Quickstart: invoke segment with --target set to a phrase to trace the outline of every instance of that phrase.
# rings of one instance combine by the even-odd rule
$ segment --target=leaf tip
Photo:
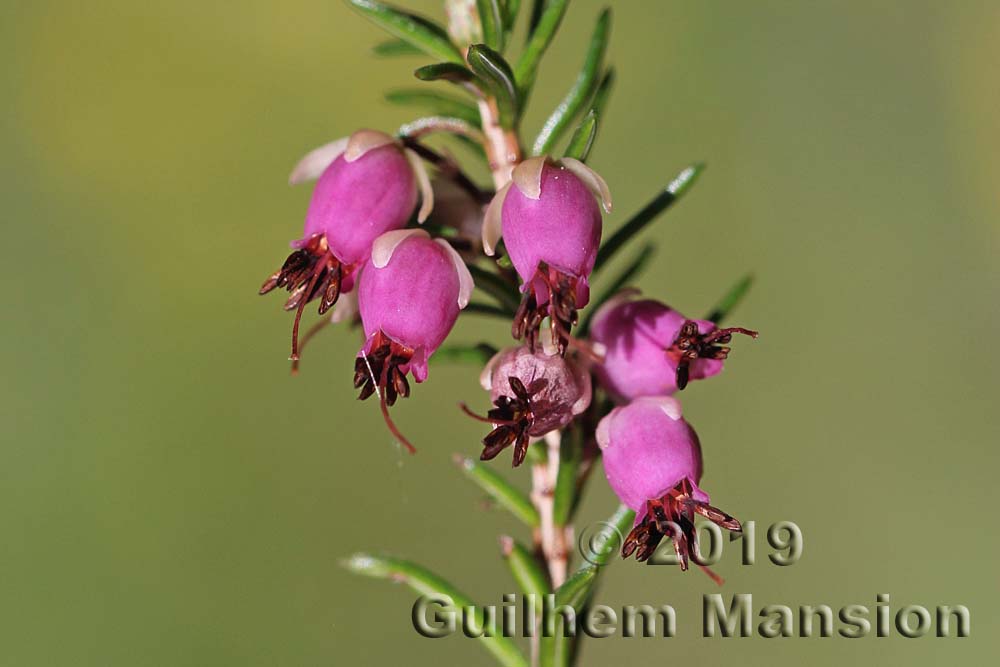
[[[354,573],[366,573],[374,569],[376,560],[371,555],[362,552],[358,552],[340,560],[339,562],[340,566]],[[352,2],[355,0],[348,0]]]

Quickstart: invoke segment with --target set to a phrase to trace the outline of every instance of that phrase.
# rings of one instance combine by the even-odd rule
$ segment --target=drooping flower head
[[[356,359],[354,380],[361,401],[378,392],[383,414],[394,435],[413,452],[413,447],[396,429],[388,415],[387,407],[394,404],[398,396],[408,397],[410,389],[406,376],[411,372],[416,382],[423,382],[428,374],[428,360],[449,334],[462,308],[468,303],[473,286],[472,277],[459,255],[442,239],[433,240],[423,230],[409,229],[386,232],[375,241],[372,254],[361,272],[358,290],[358,301],[365,342]]]
[[[595,315],[591,332],[592,340],[603,347],[604,361],[595,368],[602,384],[619,399],[628,400],[642,396],[666,396],[685,388],[689,380],[707,378],[720,373],[730,350],[727,346],[735,332],[757,338],[757,332],[738,327],[718,329],[715,324],[706,320],[691,320],[666,305],[651,299],[634,299],[636,292],[630,290],[607,302]]]
[[[589,407],[591,399],[591,384],[589,372],[573,361],[557,355],[550,355],[539,349],[533,351],[526,345],[500,351],[489,361],[480,377],[481,386],[490,392],[494,408],[490,409],[485,418],[477,416],[462,405],[468,415],[493,425],[493,431],[483,439],[484,448],[480,460],[491,460],[510,445],[514,445],[513,466],[517,467],[523,462],[530,439],[540,437],[551,431],[562,428]]]
[[[486,255],[492,255],[501,236],[514,267],[521,278],[524,298],[513,323],[512,332],[516,339],[526,338],[532,348],[544,317],[549,317],[560,353],[564,353],[571,329],[577,320],[577,309],[586,305],[589,299],[589,280],[601,239],[602,219],[600,208],[595,198],[599,198],[606,212],[611,210],[610,192],[603,179],[579,161],[569,158],[554,161],[543,156],[525,160],[514,169],[511,182],[499,191],[488,208],[483,227],[483,244]]]
[[[624,504],[636,511],[635,525],[622,545],[622,555],[626,558],[635,553],[637,560],[644,561],[652,555],[664,536],[670,536],[682,569],[687,569],[690,549],[696,547],[694,515],[698,514],[729,530],[741,531],[740,521],[709,505],[709,496],[698,487],[702,474],[702,460],[699,440],[693,429],[682,417],[680,403],[672,397],[644,397],[613,410],[601,420],[596,431],[597,442],[602,450],[605,473],[609,484]]]
[[[292,293],[285,305],[286,310],[296,310],[292,339],[292,361],[298,360],[298,327],[305,305],[315,299],[320,298],[319,313],[323,314],[336,303],[340,295],[352,289],[357,272],[370,257],[374,240],[383,233],[404,227],[415,210],[419,188],[423,202],[417,219],[422,222],[433,207],[433,197],[423,165],[415,154],[388,135],[372,130],[359,130],[349,137],[332,142],[307,154],[294,169],[289,180],[294,184],[318,178],[306,217],[303,237],[291,243],[294,250],[279,270],[269,277],[259,291],[262,295],[282,286]]]

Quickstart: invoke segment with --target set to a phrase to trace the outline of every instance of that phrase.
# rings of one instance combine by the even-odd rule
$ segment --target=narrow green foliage
[[[477,9],[482,29],[483,40],[489,47],[497,51],[502,51],[504,46],[504,18],[498,0],[476,0]]]
[[[454,460],[464,473],[494,500],[500,506],[508,511],[528,526],[534,528],[540,524],[539,514],[526,494],[518,489],[489,466],[465,457],[455,455]]]
[[[541,12],[523,52],[515,68],[515,78],[521,87],[521,91],[526,97],[536,78],[538,64],[543,54],[550,44],[561,22],[570,0],[547,0]]]
[[[482,43],[470,47],[467,56],[468,62],[473,71],[484,81],[490,94],[496,99],[500,125],[506,129],[511,129],[516,125],[519,111],[518,94],[515,78],[510,66],[500,54]]]
[[[605,565],[616,555],[625,537],[631,530],[633,521],[636,513],[625,505],[620,505],[612,516],[605,521],[605,530],[601,531],[588,545],[589,552],[587,559],[591,564],[599,566]]]
[[[549,154],[567,129],[594,94],[600,81],[600,71],[610,34],[611,10],[606,8],[599,17],[590,41],[582,68],[569,91],[546,121],[533,144],[532,153],[536,155]]]
[[[445,29],[428,19],[374,0],[348,0],[352,5],[373,22],[400,39],[404,40],[429,55],[456,63],[463,63],[462,53],[452,43]]]
[[[423,81],[447,81],[459,84],[470,84],[477,85],[477,79],[474,73],[464,66],[448,62],[429,65],[418,68],[414,72],[414,76]]]
[[[535,595],[535,603],[536,615],[540,616],[544,600],[543,597],[548,591],[547,579],[534,554],[519,542],[506,536],[500,538],[502,554],[516,583],[525,595]]]
[[[630,531],[635,512],[621,504],[614,514],[604,523],[603,530],[592,537],[588,544],[587,562],[567,578],[565,582],[555,591],[555,605],[570,605],[579,612],[589,599],[601,570],[617,552],[625,536]],[[560,635],[542,639],[541,666],[569,665],[572,659],[574,638]]]
[[[599,573],[599,568],[593,565],[588,565],[581,568],[567,578],[565,582],[555,591],[555,607],[566,605],[571,607],[579,614],[587,600],[592,587]],[[574,638],[563,633],[562,624],[557,622],[551,627],[547,628],[541,646],[541,666],[546,667],[564,667],[570,665],[573,651]]]
[[[615,73],[613,67],[604,74],[593,96],[590,109],[576,130],[566,150],[565,155],[585,162],[595,142],[602,120],[602,115],[613,86],[615,78]]]
[[[597,255],[594,269],[595,273],[630,240],[685,194],[695,182],[705,168],[705,164],[697,163],[686,168],[671,181],[666,188],[631,218],[606,241],[602,245]]]
[[[373,47],[372,51],[376,56],[385,57],[410,56],[423,55],[425,52],[402,39],[392,39],[380,43]]]
[[[560,444],[560,457],[556,483],[553,500],[553,521],[556,526],[565,526],[568,521],[573,507],[577,489],[577,474],[582,456],[581,429],[577,427],[563,431],[563,439]]]
[[[424,567],[409,561],[395,558],[359,553],[350,557],[342,563],[345,568],[356,574],[405,584],[420,596],[446,596],[452,600],[451,611],[459,611],[464,607],[474,606],[473,601],[448,581]],[[491,637],[483,636],[478,639],[503,667],[527,667],[528,663],[524,655],[512,640],[497,632]],[[482,627],[484,616],[482,606],[476,606],[476,626]]]
[[[547,0],[533,0],[532,5],[531,13],[529,17],[529,23],[526,38],[528,42],[533,36],[541,19],[543,13],[547,3]]]
[[[578,609],[585,600],[599,568],[593,565],[588,564],[570,575],[562,585],[555,592],[555,605],[569,605]]]
[[[513,31],[518,17],[521,5],[521,0],[507,0],[505,4],[504,19],[505,40],[509,41],[510,35]]]
[[[457,607],[471,603],[468,597],[462,593],[452,584],[424,567],[406,560],[392,557],[368,554],[363,552],[354,554],[340,564],[353,573],[374,578],[388,579],[398,583],[404,583],[420,595],[442,594],[450,596]]]
[[[406,105],[424,108],[437,115],[449,116],[461,119],[478,127],[481,123],[479,112],[475,106],[454,96],[434,90],[416,89],[398,89],[385,93],[385,100],[394,105]]]
[[[747,274],[731,287],[728,291],[704,319],[713,322],[718,325],[735,309],[744,298],[750,289],[755,279],[753,274]]]
[[[651,244],[646,244],[620,274],[616,276],[592,303],[580,327],[581,335],[587,335],[595,312],[606,302],[625,287],[629,285],[645,268],[655,253],[655,246]]]
[[[600,118],[603,116],[604,110],[611,93],[616,77],[615,69],[611,67],[603,75],[591,102],[591,110]]]
[[[520,303],[520,299],[516,287],[497,274],[475,265],[469,264],[468,268],[474,280],[476,288],[480,289],[496,299],[501,306],[509,309],[511,315],[516,311]]]
[[[401,126],[396,133],[398,137],[414,137],[436,132],[446,132],[456,136],[463,136],[481,142],[483,134],[479,128],[460,118],[444,116],[430,116],[415,119]]]
[[[568,145],[564,155],[585,162],[593,146],[597,133],[599,122],[597,115],[594,110],[589,111],[575,131]]]
[[[487,343],[482,342],[477,344],[448,344],[444,345],[436,351],[433,357],[435,362],[440,361],[463,362],[472,363],[478,365],[485,365],[498,351],[498,349]]]

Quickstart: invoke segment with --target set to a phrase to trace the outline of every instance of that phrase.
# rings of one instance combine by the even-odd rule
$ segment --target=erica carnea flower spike
[[[591,333],[593,340],[601,346],[605,360],[595,368],[603,385],[620,399],[627,400],[642,396],[666,396],[685,388],[689,380],[707,378],[720,373],[731,349],[727,346],[733,334],[738,333],[757,338],[757,332],[738,327],[717,329],[714,323],[704,320],[691,320],[663,303],[649,299],[634,299],[636,292],[630,290],[609,301],[595,315]]]
[[[336,303],[340,295],[352,289],[357,271],[370,256],[374,240],[383,233],[406,226],[415,208],[419,190],[423,201],[418,217],[422,223],[433,207],[433,197],[426,172],[419,158],[390,136],[373,130],[359,130],[347,138],[335,141],[308,153],[294,169],[289,180],[294,184],[318,178],[306,217],[303,237],[291,243],[294,250],[279,270],[269,277],[259,291],[262,295],[282,286],[292,293],[285,305],[286,310],[297,310],[293,326],[291,359],[296,362],[299,356],[298,333],[300,320],[306,304],[319,297],[319,313],[323,314]]]
[[[548,316],[560,354],[564,354],[572,327],[577,323],[577,310],[589,302],[589,279],[601,239],[602,217],[596,197],[607,211],[611,211],[611,198],[607,185],[598,174],[575,159],[567,158],[557,161],[542,156],[525,160],[514,169],[511,182],[499,191],[488,208],[483,227],[483,246],[487,255],[492,255],[502,235],[507,252],[522,282],[523,301],[515,316],[512,331],[516,339],[525,338],[533,348],[543,320]]]
[[[433,240],[421,229],[389,231],[375,240],[371,257],[361,272],[358,291],[359,307],[365,342],[356,359],[354,380],[361,401],[377,393],[387,425],[400,442],[413,452],[414,448],[393,424],[387,410],[400,396],[409,397],[410,387],[406,377],[410,372],[418,383],[427,379],[429,358],[445,339],[455,323],[461,309],[467,305],[473,286],[472,277],[458,253],[442,239]]]
[[[477,451],[485,462],[511,449],[513,466],[521,466],[533,441],[529,494],[489,464],[460,457],[468,478],[525,525],[530,545],[507,538],[502,551],[523,594],[553,595],[580,613],[593,596],[610,537],[597,539],[593,556],[572,574],[574,523],[586,487],[602,458],[607,480],[622,502],[607,524],[628,535],[621,552],[645,561],[666,536],[686,569],[695,541],[695,514],[738,532],[739,521],[712,506],[700,487],[702,463],[699,441],[670,394],[721,370],[732,334],[757,335],[743,328],[719,329],[710,321],[689,319],[657,301],[610,297],[635,278],[652,251],[649,246],[594,299],[601,307],[576,332],[577,312],[589,303],[591,276],[691,189],[704,165],[690,166],[669,183],[656,183],[658,194],[602,243],[603,211],[611,210],[607,183],[585,164],[599,137],[616,74],[604,59],[609,47],[610,9],[598,13],[581,68],[533,142],[525,142],[526,111],[542,63],[570,4],[567,0],[444,0],[447,24],[380,0],[347,0],[356,10],[393,36],[374,50],[381,56],[424,54],[429,60],[405,66],[422,84],[389,92],[388,101],[419,107],[422,117],[402,119],[395,137],[367,129],[309,152],[291,173],[292,184],[317,179],[302,235],[284,265],[261,288],[263,294],[281,286],[291,292],[285,307],[296,312],[292,336],[293,361],[307,341],[331,321],[359,321],[365,339],[354,360],[354,385],[363,401],[375,395],[389,430],[411,453],[414,449],[390,418],[390,407],[428,377],[428,361],[448,337],[462,309],[509,322],[516,346],[498,351],[488,341],[462,341],[449,346],[447,359],[487,364],[480,377],[493,405],[484,416],[464,412],[491,426]],[[578,663],[580,636],[533,637],[530,657],[508,637],[493,631],[479,643],[506,667]],[[473,603],[445,578],[407,560],[359,554],[347,562],[353,571],[447,594],[462,608]],[[490,178],[481,182],[448,150],[455,139],[471,145]],[[299,323],[306,305],[315,299],[326,316],[299,339]],[[717,322],[726,316],[746,288],[739,288],[712,311]],[[473,276],[486,300],[469,304]],[[427,219],[436,197],[439,204],[423,229],[411,224]],[[434,171],[433,192],[424,164]],[[547,154],[564,145],[561,159]]]
[[[513,466],[517,467],[523,462],[530,438],[538,438],[551,431],[563,428],[589,407],[591,399],[591,382],[589,372],[569,359],[521,346],[502,350],[488,362],[480,378],[481,384],[490,394],[494,406],[484,418],[474,414],[463,404],[463,411],[479,420],[490,423],[495,428],[483,440],[484,447],[480,460],[491,460],[510,445],[514,445]]]
[[[635,525],[622,545],[622,555],[626,558],[633,554],[641,561],[648,560],[665,535],[671,538],[682,569],[687,569],[691,549],[697,547],[694,515],[698,514],[731,531],[741,531],[740,521],[709,505],[709,496],[698,487],[702,474],[702,457],[698,436],[682,417],[680,403],[672,397],[644,397],[612,410],[598,425],[595,436],[602,451],[606,477],[612,488],[624,504],[636,511]]]

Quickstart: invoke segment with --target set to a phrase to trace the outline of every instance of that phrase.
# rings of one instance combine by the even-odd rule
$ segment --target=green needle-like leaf
[[[424,108],[437,115],[456,117],[478,127],[481,123],[479,112],[475,106],[454,96],[434,90],[416,89],[409,88],[390,91],[385,94],[385,99],[393,105],[408,105]]]
[[[571,575],[566,580],[555,592],[555,605],[569,605],[578,611],[588,600],[602,568],[616,554],[631,527],[635,512],[621,504],[614,514],[604,523],[603,530],[592,536],[588,544],[587,562]],[[556,628],[547,628],[550,638],[542,639],[541,656],[541,665],[569,665],[573,650],[573,639],[551,631],[561,629],[561,624],[555,622]]]
[[[498,0],[476,0],[477,10],[479,16],[484,42],[491,48],[497,51],[502,51],[504,44],[504,18]]]
[[[540,617],[544,601],[543,597],[548,591],[546,577],[533,553],[520,543],[510,537],[502,536],[500,542],[503,556],[509,567],[514,580],[525,595],[535,595],[535,602],[536,616]]]
[[[600,15],[589,44],[583,66],[570,90],[549,117],[534,142],[532,150],[533,155],[549,154],[585,104],[592,98],[600,80],[599,76],[610,33],[611,9],[605,9]]]
[[[423,55],[425,52],[402,39],[392,39],[383,42],[373,47],[372,51],[376,56],[385,57],[410,56]]]
[[[438,81],[442,80],[460,84],[475,84],[477,80],[475,74],[466,67],[453,63],[447,62],[429,65],[418,68],[414,72],[414,76],[423,81]]]
[[[467,56],[468,62],[473,71],[485,82],[489,91],[496,100],[500,125],[506,129],[512,129],[517,122],[518,110],[518,93],[514,75],[509,65],[501,55],[484,44],[477,44],[470,47]]]
[[[348,0],[352,5],[372,21],[395,36],[408,42],[425,53],[432,56],[456,63],[463,63],[462,54],[451,41],[446,31],[439,25],[425,18],[374,0]]]
[[[481,342],[477,344],[448,344],[444,345],[436,351],[433,357],[435,361],[467,362],[479,365],[484,365],[496,354],[498,350],[490,344]]]
[[[606,105],[612,91],[616,76],[613,66],[607,70],[601,79],[591,103],[591,108],[600,119],[603,116]]]
[[[615,78],[614,69],[609,69],[602,78],[593,97],[590,110],[581,122],[570,141],[565,154],[585,162],[596,140],[597,133],[600,128],[603,112],[610,94]]]
[[[523,52],[515,68],[515,79],[521,87],[521,91],[526,97],[535,80],[538,65],[543,54],[550,44],[559,26],[568,6],[569,0],[548,0],[541,12]]]
[[[344,567],[356,574],[405,584],[418,594],[424,596],[437,595],[449,597],[453,604],[451,610],[455,611],[475,605],[471,599],[446,580],[422,566],[402,559],[358,553],[343,562]],[[525,657],[518,647],[511,639],[494,632],[492,637],[483,636],[478,639],[503,667],[527,667],[528,663]],[[482,627],[484,614],[482,606],[476,606],[476,627]]]
[[[594,272],[598,270],[622,248],[625,244],[678,200],[686,193],[705,169],[705,164],[697,163],[686,168],[671,181],[668,186],[613,234],[601,247],[596,257]]]
[[[444,132],[452,135],[465,137],[478,142],[483,141],[482,133],[479,128],[460,118],[444,116],[430,116],[415,119],[401,126],[396,133],[398,137],[415,137],[435,132]]]
[[[537,511],[526,494],[515,487],[490,466],[456,454],[454,461],[466,475],[501,506],[530,527],[537,527],[540,522],[539,516]]]
[[[564,526],[568,521],[575,500],[577,488],[577,477],[582,451],[580,440],[580,428],[564,431],[560,449],[560,457],[556,483],[553,500],[553,520],[556,526]]]
[[[531,13],[529,17],[529,23],[526,38],[528,42],[534,34],[540,21],[548,0],[533,0],[532,5]]]
[[[599,531],[587,544],[588,552],[586,559],[589,565],[603,566],[616,556],[625,537],[631,530],[633,521],[635,517],[635,512],[624,505],[620,505],[612,516],[604,522],[603,530]]]
[[[476,287],[485,292],[497,300],[500,305],[509,309],[512,316],[520,304],[520,298],[516,288],[497,274],[475,265],[467,265],[472,276]]]
[[[651,244],[646,244],[627,267],[621,273],[617,275],[592,303],[585,318],[580,326],[581,335],[587,335],[594,315],[601,306],[628,284],[644,269],[655,252],[655,246]]]
[[[584,118],[574,133],[564,154],[566,157],[570,157],[585,162],[590,152],[597,134],[599,122],[598,118],[594,110],[590,110]]]
[[[731,287],[728,291],[710,312],[705,319],[719,325],[744,298],[753,284],[754,280],[753,274],[747,274]]]
[[[596,576],[599,568],[589,564],[574,572],[555,592],[555,600],[556,606],[563,605],[569,605],[578,608],[585,599]]]
[[[505,40],[509,40],[510,35],[513,31],[517,20],[521,5],[521,0],[508,0],[505,4],[504,19]]]

